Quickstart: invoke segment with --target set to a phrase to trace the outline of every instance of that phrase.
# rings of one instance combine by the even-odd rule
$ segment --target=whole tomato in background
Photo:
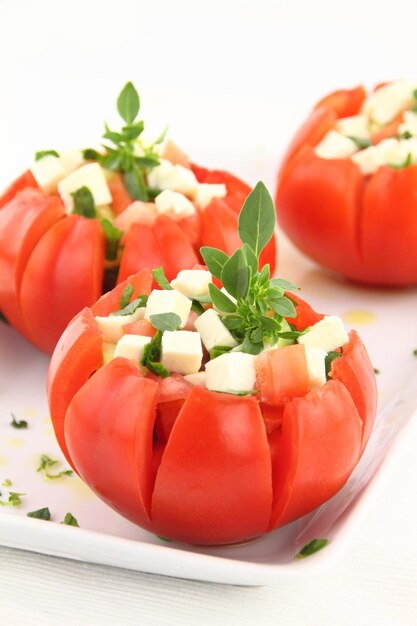
[[[417,102],[417,84],[405,80],[378,85],[368,97],[363,87],[336,91],[321,100],[315,107],[292,141],[285,155],[279,172],[276,199],[277,216],[280,226],[298,248],[322,266],[360,283],[385,286],[401,286],[417,284],[417,115],[415,110]]]
[[[239,323],[249,324],[244,341],[233,350],[220,346],[221,355],[205,352],[199,374],[204,380],[197,382],[175,371],[147,370],[147,360],[118,356],[105,358],[102,322],[126,305],[126,289],[132,306],[142,306],[152,288],[152,273],[147,269],[125,280],[90,308],[85,308],[69,323],[53,354],[48,375],[48,399],[55,432],[61,448],[74,469],[102,500],[133,522],[158,535],[188,543],[214,545],[244,541],[278,528],[309,512],[333,496],[345,484],[363,452],[371,432],[376,413],[376,386],[374,372],[363,344],[354,330],[347,336],[341,348],[330,354],[329,372],[317,386],[312,386],[303,346],[297,342],[304,331],[324,318],[291,292],[275,301],[277,289],[283,296],[286,282],[270,278],[265,268],[259,273],[254,268],[255,253],[247,247],[259,231],[239,221],[247,229],[241,236],[245,246],[228,259],[215,250],[212,274],[228,284],[229,292],[238,298],[237,303],[227,302],[229,314],[222,314],[223,323],[240,339]],[[208,382],[208,368],[221,358],[240,355],[253,361],[256,374],[251,391],[218,391],[225,381],[220,377],[216,390]],[[146,317],[123,332],[155,337],[154,317]],[[206,313],[214,306],[224,306],[224,295],[211,285],[202,311]],[[198,314],[192,313],[186,328],[198,330]],[[274,345],[273,334],[282,332],[283,343]],[[253,295],[251,318],[247,318],[247,303]],[[210,262],[203,249],[203,255],[210,269]],[[216,273],[220,262],[223,272]],[[269,209],[274,217],[272,200]]]
[[[52,150],[38,153],[35,165],[11,184],[0,199],[0,311],[11,325],[42,351],[51,353],[68,322],[83,308],[92,304],[104,293],[131,274],[146,267],[163,267],[169,280],[178,274],[179,270],[192,267],[201,260],[199,250],[201,245],[215,246],[231,254],[240,244],[237,232],[238,212],[250,189],[244,182],[224,171],[211,171],[195,165],[172,143],[148,143],[140,140],[144,122],[135,120],[139,109],[139,98],[132,84],[128,83],[119,96],[117,108],[126,125],[118,132],[111,131],[106,125],[104,150],[73,151],[60,154]],[[80,188],[60,192],[60,184],[78,172]],[[275,265],[275,239],[271,241],[264,253],[263,261]],[[95,188],[97,175],[100,195],[104,184],[107,196],[103,204],[95,201]],[[94,182],[86,173],[85,167],[95,165]],[[163,190],[166,203],[159,205],[157,197]]]

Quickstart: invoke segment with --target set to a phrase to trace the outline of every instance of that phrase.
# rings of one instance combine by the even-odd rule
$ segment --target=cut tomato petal
[[[273,406],[283,406],[293,398],[305,395],[310,390],[310,382],[305,351],[305,347],[301,344],[294,344],[275,350],[266,351],[260,354],[256,358],[257,381],[256,386],[260,390],[259,399],[260,401]]]
[[[23,190],[27,188],[31,188],[40,189],[31,171],[27,170],[19,177],[13,182],[9,186],[3,193],[0,198],[0,209],[7,204],[16,196],[18,192]]]
[[[324,315],[318,313],[306,302],[294,293],[287,292],[287,296],[294,302],[296,311],[296,318],[286,318],[287,322],[295,326],[296,330],[303,330],[309,326],[311,326],[323,319]]]
[[[168,280],[175,278],[180,270],[193,267],[199,260],[188,238],[177,223],[165,216],[159,216],[153,226],[153,233],[163,256],[163,267]]]
[[[123,177],[120,173],[116,172],[111,177],[108,182],[108,186],[112,197],[112,201],[111,206],[113,210],[117,215],[124,211],[128,206],[134,202],[134,198],[131,196],[127,190]]]
[[[366,96],[366,92],[362,85],[351,89],[344,89],[335,91],[324,97],[316,104],[315,109],[323,107],[328,108],[334,111],[338,118],[342,118],[357,115],[360,111],[363,102]]]
[[[164,261],[162,252],[154,233],[153,227],[145,224],[132,224],[124,238],[124,248],[121,260],[118,277],[118,283],[124,281],[130,276],[136,272],[146,268],[151,269],[156,268],[162,265]]]

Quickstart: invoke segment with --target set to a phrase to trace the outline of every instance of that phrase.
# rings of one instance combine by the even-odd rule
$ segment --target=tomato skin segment
[[[260,535],[266,530],[271,510],[271,464],[265,431],[258,403],[252,398],[237,398],[209,391],[200,387],[193,387],[176,421],[165,449],[156,479],[152,507],[153,522],[158,534],[191,543],[213,545],[241,541]]]
[[[332,92],[323,98],[315,105],[315,109],[320,108],[328,108],[334,111],[338,119],[339,118],[350,117],[358,114],[364,101],[366,96],[366,92],[363,86],[361,85],[351,89],[343,89]]]
[[[57,222],[45,233],[35,248],[26,266],[23,276],[20,297],[22,314],[26,320],[30,320],[28,327],[29,338],[35,346],[48,354],[52,352],[68,322],[68,317],[72,317],[85,305],[91,305],[100,297],[104,266],[104,234],[98,221],[86,219],[74,214]]]
[[[256,386],[260,391],[259,397],[260,401],[273,406],[283,406],[296,397],[307,395],[310,387],[310,383],[305,352],[305,347],[301,344],[295,344],[280,348],[279,350],[272,350],[263,352],[256,357],[256,361],[257,379]]]
[[[64,429],[66,411],[73,397],[89,378],[93,372],[100,368],[102,364],[102,349],[103,341],[101,333],[90,309],[85,308],[72,320],[60,338],[55,349],[49,366],[47,378],[47,387],[48,401],[54,429],[57,440],[68,462],[74,467],[72,459],[67,447]]]
[[[144,269],[134,274],[127,277],[112,290],[102,295],[98,301],[90,308],[95,316],[107,316],[111,313],[120,310],[120,300],[124,290],[128,285],[132,285],[135,288],[129,301],[132,301],[140,295],[149,295],[151,291],[153,282],[153,277],[151,271],[148,269]]]
[[[274,497],[269,529],[278,528],[311,511],[337,493],[346,482],[358,461],[361,442],[362,423],[352,399],[345,386],[339,380],[330,380],[324,387],[312,391],[304,397],[295,399],[287,405],[284,411],[282,433],[274,431],[270,437],[274,444],[274,455],[272,461],[272,469]]]
[[[132,521],[146,528],[150,527],[150,512],[154,473],[153,462],[153,435],[156,407],[157,383],[142,376],[137,366],[126,359],[116,358],[100,369],[80,388],[69,405],[65,420],[65,436],[70,453],[78,473],[106,503]]]
[[[9,185],[9,186],[3,193],[0,197],[0,209],[14,199],[17,193],[27,188],[40,189],[31,171],[27,169],[25,172]]]

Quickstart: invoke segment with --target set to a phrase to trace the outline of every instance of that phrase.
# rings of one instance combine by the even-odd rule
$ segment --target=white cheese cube
[[[347,158],[353,155],[358,149],[354,141],[334,130],[330,130],[315,148],[316,155],[324,159],[336,159]]]
[[[389,138],[384,140],[377,144],[376,148],[381,159],[385,164],[402,165],[406,160],[408,156],[408,152],[406,148],[397,139],[393,138]]]
[[[161,159],[159,166],[152,168],[148,174],[148,185],[152,188],[163,190],[170,190],[179,192],[191,197],[193,196],[199,183],[191,170],[180,165],[173,165],[169,160]]]
[[[198,185],[194,195],[194,199],[198,205],[202,208],[204,208],[210,204],[214,199],[219,198],[224,198],[227,194],[226,184],[213,184],[203,183]]]
[[[376,146],[371,146],[367,148],[359,151],[352,156],[352,160],[358,165],[363,175],[369,175],[373,173],[384,163],[383,159],[378,150]]]
[[[146,336],[126,334],[119,339],[114,353],[114,357],[123,357],[127,359],[133,360],[136,362],[140,362],[143,356],[145,345],[151,342],[151,338]]]
[[[403,139],[399,140],[400,145],[406,152],[408,157],[409,154],[413,163],[417,160],[417,137],[411,137],[413,138]]]
[[[206,377],[206,387],[211,390],[225,392],[242,392],[254,389],[256,379],[255,360],[255,356],[240,352],[228,352],[208,362],[205,367]]]
[[[68,213],[72,213],[74,201],[71,194],[75,192],[82,187],[87,187],[90,191],[94,199],[96,206],[110,204],[112,199],[103,170],[98,163],[88,163],[73,172],[58,183],[58,190]]]
[[[205,387],[206,380],[206,376],[205,372],[201,371],[198,372],[193,374],[189,374],[184,376],[184,379],[192,384],[192,385]]]
[[[181,321],[180,328],[182,328],[186,325],[192,304],[191,300],[178,291],[173,289],[174,290],[153,290],[148,298],[144,318],[149,320],[151,315],[166,313],[175,313],[180,317]]]
[[[327,354],[324,350],[306,345],[305,348],[305,352],[311,388],[323,386],[326,382],[326,376],[325,359]]]
[[[171,372],[187,375],[196,373],[200,368],[203,354],[200,336],[197,332],[180,330],[182,331],[166,331],[163,333],[161,347],[161,363]]]
[[[391,83],[380,88],[376,91],[367,99],[363,105],[362,111],[370,117],[373,121],[382,126],[390,122],[402,111],[412,105],[414,101],[413,92],[416,88],[417,84],[410,81],[402,80]]]
[[[123,327],[128,324],[143,319],[145,311],[145,307],[139,307],[132,315],[111,315],[106,317],[96,316],[95,319],[101,332],[102,332],[104,342],[108,342],[116,344],[123,335]]]
[[[303,335],[298,338],[298,343],[314,348],[318,348],[325,351],[326,353],[342,346],[349,342],[349,338],[344,327],[342,320],[336,316],[325,316],[324,318],[315,324]]]
[[[338,119],[336,123],[336,130],[340,133],[346,136],[354,137],[359,138],[370,138],[370,132],[368,126],[368,117],[363,114],[353,116],[339,119]]]
[[[45,192],[49,193],[55,191],[58,183],[65,175],[66,173],[60,158],[51,155],[47,155],[34,162],[32,166],[31,171],[37,183]]]
[[[64,169],[66,175],[71,173],[85,163],[82,152],[81,150],[73,149],[71,150],[67,150],[59,153],[60,155],[60,159]]]
[[[114,353],[116,348],[116,344],[107,342],[103,342],[102,350],[103,358],[103,365],[104,365],[111,361],[114,357]]]
[[[152,225],[156,219],[158,214],[154,203],[149,203],[140,201],[136,201],[131,204],[115,218],[114,223],[116,227],[125,231],[128,230],[133,223],[138,223],[148,225]]]
[[[208,309],[194,321],[194,326],[200,334],[202,342],[207,350],[210,351],[216,346],[225,346],[233,348],[238,344],[230,332],[222,322],[217,312],[212,309]]]
[[[176,278],[171,281],[171,286],[178,291],[187,297],[192,299],[197,297],[209,295],[209,285],[212,281],[212,276],[210,272],[205,270],[181,270],[178,274]]]
[[[402,134],[407,132],[414,136],[417,136],[417,113],[410,111],[405,111],[403,117],[404,121],[399,127],[399,133]]]
[[[194,214],[196,210],[193,204],[186,196],[181,193],[167,189],[163,191],[157,196],[155,198],[155,204],[158,214],[167,216],[175,220],[179,220]]]

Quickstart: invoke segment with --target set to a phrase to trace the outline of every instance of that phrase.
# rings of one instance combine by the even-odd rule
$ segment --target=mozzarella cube
[[[197,330],[200,334],[202,342],[207,350],[210,351],[216,346],[225,346],[233,348],[237,345],[237,342],[221,320],[217,312],[213,309],[209,309],[195,320],[194,325]]]
[[[404,121],[399,127],[399,133],[402,134],[407,132],[414,136],[417,136],[417,113],[410,111],[405,111],[403,117]]]
[[[192,385],[205,387],[206,380],[206,376],[205,372],[201,371],[198,372],[193,374],[189,374],[184,376],[184,379],[192,384]]]
[[[114,354],[116,347],[115,343],[103,342],[102,348],[103,360],[103,365],[107,364],[109,362],[114,358]]]
[[[197,373],[200,368],[202,360],[203,354],[200,336],[198,332],[180,330],[182,331],[165,331],[162,336],[161,349],[161,362],[170,372],[174,372],[185,375]]]
[[[240,352],[230,352],[219,356],[207,363],[205,367],[206,377],[206,387],[211,390],[225,392],[242,392],[254,389],[256,379],[255,360],[255,356],[253,355]]]
[[[324,159],[338,159],[347,158],[353,155],[357,150],[357,146],[354,141],[334,130],[330,130],[315,148],[316,155]]]
[[[194,214],[196,210],[193,204],[186,196],[181,193],[167,189],[163,191],[157,196],[155,198],[155,204],[158,214],[167,216],[175,220],[179,220]]]
[[[83,156],[82,151],[75,149],[71,150],[60,152],[60,159],[64,169],[66,175],[71,173],[85,163]]]
[[[336,130],[340,133],[346,136],[361,138],[370,138],[370,132],[368,126],[368,117],[363,114],[353,116],[339,119],[338,119],[336,123]]]
[[[158,214],[154,203],[149,203],[140,201],[136,201],[131,204],[115,218],[114,223],[117,228],[127,231],[133,223],[138,223],[151,226],[156,219]]]
[[[60,158],[50,155],[45,155],[34,163],[32,166],[31,171],[38,185],[47,193],[55,191],[58,183],[65,175],[66,173]]]
[[[352,160],[358,165],[363,175],[369,175],[373,173],[384,163],[383,159],[376,146],[371,146],[367,148],[356,153],[352,156]]]
[[[326,374],[325,359],[327,355],[326,351],[319,348],[311,347],[307,345],[305,347],[305,352],[311,388],[323,386],[326,382]]]
[[[366,114],[375,122],[381,126],[385,125],[392,121],[399,113],[412,105],[414,101],[413,92],[416,88],[417,84],[410,81],[402,81],[390,83],[380,88],[371,95],[365,102],[363,106],[362,111]]]
[[[413,162],[417,160],[417,137],[411,137],[413,138],[403,139],[399,140],[400,145],[406,152],[408,157],[409,154],[410,155]]]
[[[315,324],[303,335],[298,338],[298,343],[314,348],[318,348],[325,351],[326,353],[342,346],[349,342],[349,338],[344,327],[342,320],[336,316],[325,316],[324,318]]]
[[[145,346],[151,341],[151,337],[146,336],[126,334],[119,339],[114,353],[114,357],[123,357],[130,360],[133,360],[138,363],[140,362],[143,356]]]
[[[209,295],[209,285],[212,281],[212,276],[210,272],[206,270],[181,270],[178,274],[176,278],[171,281],[171,286],[178,291],[187,297],[192,299],[198,297]]]
[[[145,311],[145,307],[139,307],[132,315],[111,315],[106,317],[96,316],[95,319],[99,328],[103,335],[103,341],[116,344],[123,335],[123,327],[126,325],[137,321],[143,319]]]
[[[88,163],[73,172],[58,183],[58,190],[68,213],[72,213],[74,202],[72,194],[82,187],[87,187],[90,191],[93,197],[96,206],[110,204],[112,199],[103,170],[98,163]]]
[[[180,165],[174,165],[165,159],[161,159],[159,166],[152,168],[148,174],[148,185],[152,188],[163,190],[170,190],[182,193],[192,198],[198,185],[198,182],[194,174],[191,170]]]
[[[198,205],[202,208],[204,208],[210,204],[214,199],[219,198],[224,198],[227,194],[226,184],[213,184],[203,183],[198,185],[194,195],[194,199]]]
[[[151,315],[166,313],[175,313],[180,317],[181,321],[180,328],[182,328],[186,325],[192,304],[191,300],[175,289],[170,290],[153,290],[148,298],[144,318],[145,319],[149,320]]]
[[[402,165],[406,160],[408,156],[408,152],[406,148],[397,139],[393,138],[389,138],[384,140],[377,144],[376,148],[381,159],[385,164]]]

